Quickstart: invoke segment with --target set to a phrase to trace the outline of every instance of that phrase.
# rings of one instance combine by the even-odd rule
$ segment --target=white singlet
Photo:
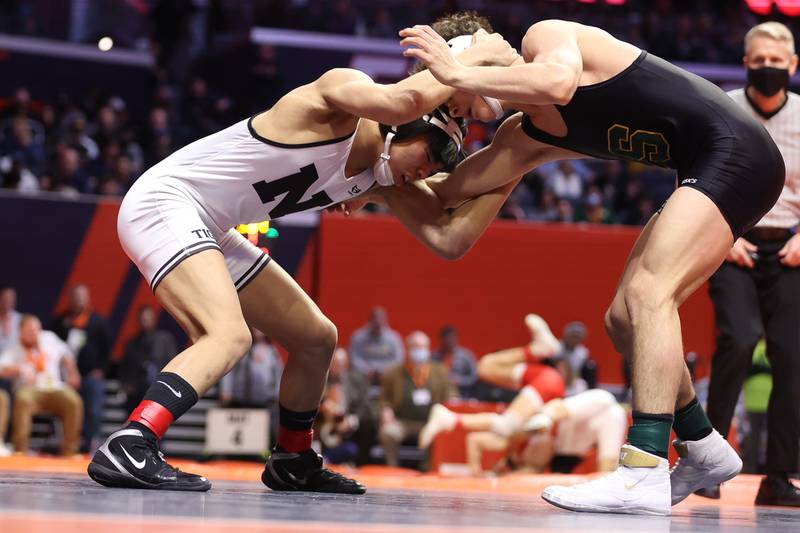
[[[345,178],[345,167],[355,135],[320,142],[292,145],[275,142],[257,135],[250,119],[241,121],[221,131],[198,140],[177,151],[149,169],[138,179],[124,198],[118,217],[118,232],[123,249],[143,274],[154,290],[165,275],[184,259],[203,250],[217,249],[222,252],[236,289],[240,290],[265,267],[270,258],[234,229],[239,224],[274,219],[295,212],[318,210],[356,197],[376,183],[371,168],[351,178]]]
[[[612,459],[617,457],[620,448],[624,442],[627,425],[627,414],[611,393],[601,389],[592,389],[564,399],[564,405],[569,413],[567,417],[558,422],[554,445],[556,455],[584,456],[596,445],[599,459]]]

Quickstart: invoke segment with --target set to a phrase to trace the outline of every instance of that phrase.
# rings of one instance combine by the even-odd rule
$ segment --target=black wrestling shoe
[[[204,477],[194,474],[185,473],[167,463],[158,447],[158,442],[154,435],[144,434],[139,429],[128,427],[114,432],[99,448],[88,467],[88,474],[95,482],[108,487],[193,491],[208,491],[212,484]]]
[[[361,483],[325,468],[322,465],[322,457],[311,449],[298,453],[288,452],[276,446],[266,464],[262,477],[262,481],[266,486],[275,491],[300,491],[349,494],[364,494],[367,490]]]
[[[695,491],[694,494],[703,497],[717,500],[721,498],[721,489],[720,485],[716,485],[706,488],[702,488]]]
[[[785,506],[800,507],[800,488],[796,487],[786,476],[775,476],[769,475],[764,477],[761,481],[757,495],[755,500],[755,504],[761,506]]]

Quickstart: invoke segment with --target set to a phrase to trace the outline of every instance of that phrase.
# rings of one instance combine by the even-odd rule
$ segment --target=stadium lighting
[[[107,51],[111,50],[114,45],[114,42],[112,38],[107,36],[103,36],[105,37],[100,38],[97,44],[99,50],[103,52],[107,52]]]

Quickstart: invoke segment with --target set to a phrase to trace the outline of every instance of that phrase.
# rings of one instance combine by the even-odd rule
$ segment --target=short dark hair
[[[442,328],[440,332],[440,336],[443,337],[450,335],[458,335],[458,333],[457,328],[453,325],[447,325]]]
[[[4,283],[0,283],[0,292],[3,292],[10,289],[11,290],[15,290],[15,287],[9,284]]]
[[[449,135],[439,128],[431,125],[423,119],[418,119],[411,122],[394,127],[384,124],[379,124],[379,129],[383,138],[391,131],[396,131],[395,142],[400,142],[422,136],[424,137],[436,162],[441,163],[445,172],[451,172],[463,158],[461,147],[457,145]],[[438,111],[440,119],[456,121],[464,137],[467,132],[467,119],[451,116],[446,105],[440,105],[432,114]]]

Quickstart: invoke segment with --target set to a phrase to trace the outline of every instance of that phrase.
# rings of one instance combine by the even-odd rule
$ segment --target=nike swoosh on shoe
[[[120,445],[120,447],[128,459],[134,466],[135,467],[140,470],[143,469],[146,464],[146,459],[142,459],[141,461],[136,461],[123,446]]]

